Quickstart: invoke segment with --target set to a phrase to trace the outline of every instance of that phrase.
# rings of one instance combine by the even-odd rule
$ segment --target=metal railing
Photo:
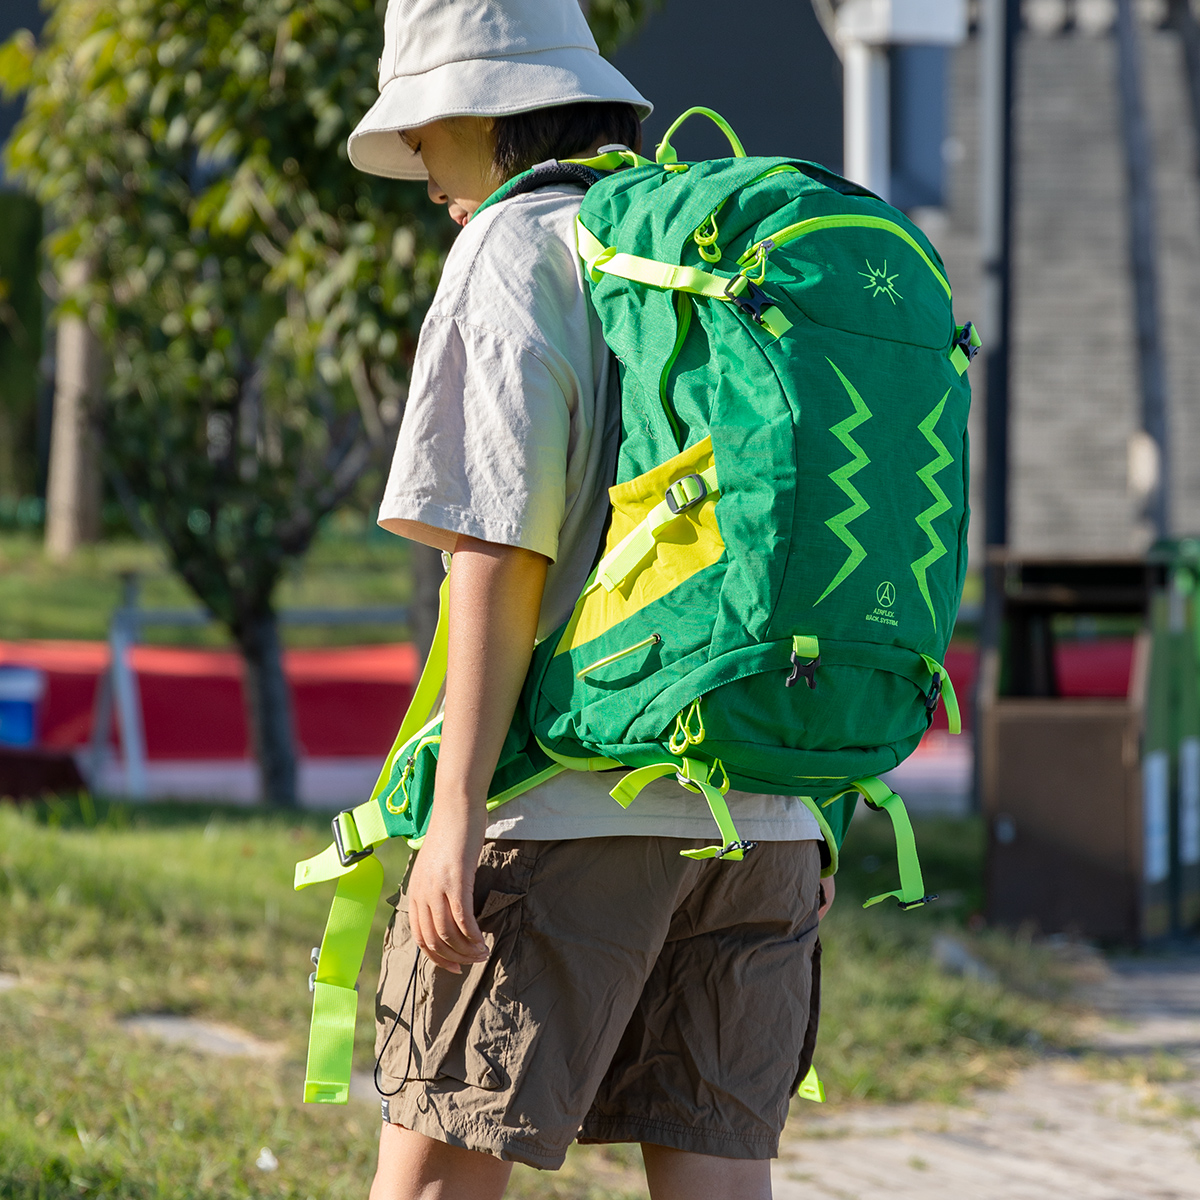
[[[86,759],[89,784],[96,779],[108,756],[108,741],[115,710],[118,743],[125,770],[125,791],[131,799],[147,799],[146,745],[141,697],[129,655],[146,627],[198,628],[217,623],[216,618],[203,609],[144,609],[139,606],[139,581],[136,573],[122,573],[122,603],[113,612],[109,626],[109,665],[98,681],[93,710],[91,737]],[[276,616],[281,625],[321,625],[404,624],[408,619],[408,608],[400,606],[281,610]]]

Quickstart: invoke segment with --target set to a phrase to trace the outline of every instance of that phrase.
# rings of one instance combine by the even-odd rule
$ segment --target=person
[[[366,171],[396,178],[428,178],[429,195],[461,226],[421,332],[405,412],[378,520],[389,531],[453,553],[443,725],[430,826],[397,894],[384,946],[377,1002],[377,1045],[384,1118],[371,1200],[482,1200],[503,1195],[513,1161],[555,1170],[572,1142],[640,1142],[653,1200],[768,1197],[769,1170],[792,1094],[812,1061],[819,989],[818,921],[833,896],[832,879],[820,885],[821,836],[813,818],[796,798],[729,794],[743,837],[760,843],[744,863],[682,859],[679,850],[711,841],[708,805],[670,781],[649,786],[626,813],[607,794],[620,774],[567,771],[488,814],[485,796],[536,642],[565,622],[592,566],[605,529],[622,417],[617,372],[583,278],[573,233],[583,189],[559,183],[498,201],[471,218],[501,183],[542,160],[590,155],[608,143],[639,149],[648,103],[600,54],[575,0],[389,0],[379,99],[349,140],[351,161]]]

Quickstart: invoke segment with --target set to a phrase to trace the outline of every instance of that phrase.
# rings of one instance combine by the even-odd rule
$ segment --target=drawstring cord
[[[373,1074],[374,1084],[378,1093],[383,1097],[392,1097],[398,1094],[408,1082],[414,1054],[414,1032],[417,996],[417,990],[415,986],[421,950],[417,948],[412,968],[404,995],[399,1004],[390,1030],[376,1059]],[[410,991],[412,996],[409,1019],[409,1043],[407,1060],[403,1079],[394,1091],[386,1092],[381,1088],[380,1077],[382,1059],[401,1019],[405,1006],[409,1001]]]

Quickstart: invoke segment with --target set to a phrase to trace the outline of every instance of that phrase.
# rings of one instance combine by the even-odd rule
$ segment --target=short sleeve
[[[578,403],[578,382],[568,367],[521,340],[450,316],[430,317],[423,327],[414,365],[410,393],[378,519],[387,530],[450,551],[459,533],[503,545],[523,547],[556,560],[565,510],[572,415]]]

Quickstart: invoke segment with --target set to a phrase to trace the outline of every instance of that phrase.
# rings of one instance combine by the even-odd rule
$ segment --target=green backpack
[[[706,797],[721,835],[717,844],[684,854],[738,860],[750,851],[725,800],[728,789],[799,796],[824,832],[830,874],[859,796],[891,816],[897,839],[900,888],[882,895],[911,908],[927,901],[904,804],[877,776],[901,763],[919,743],[943,697],[953,733],[961,724],[951,682],[942,664],[960,599],[967,564],[969,363],[979,343],[971,325],[956,326],[942,260],[918,227],[874,195],[812,163],[747,157],[727,124],[708,109],[692,109],[670,128],[652,162],[621,148],[578,163],[545,163],[504,185],[486,204],[565,179],[587,186],[577,225],[579,249],[607,342],[620,361],[622,433],[610,525],[597,565],[567,624],[539,645],[488,796],[491,809],[564,770],[629,768],[611,794],[627,807],[648,782],[669,775]],[[398,835],[418,846],[429,821],[441,719],[429,720],[445,670],[445,586],[443,612],[429,662],[371,800],[334,818],[335,845],[297,867],[296,887],[338,877],[338,892],[314,976],[314,1023],[305,1100],[345,1100],[357,976],[383,875],[370,847]],[[669,138],[694,111],[712,117],[730,137],[734,158],[679,164]]]

